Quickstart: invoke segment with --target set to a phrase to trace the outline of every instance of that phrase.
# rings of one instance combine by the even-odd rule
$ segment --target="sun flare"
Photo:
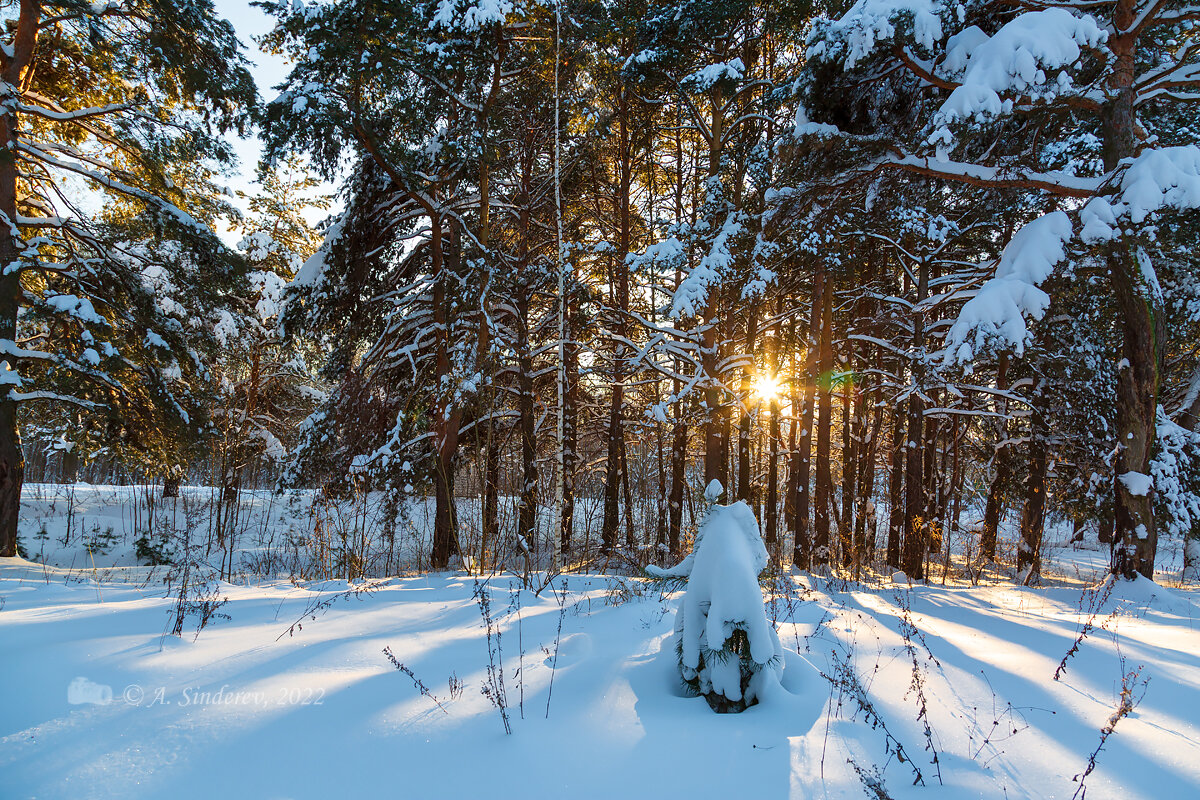
[[[780,398],[782,394],[782,389],[781,384],[777,376],[767,375],[763,374],[755,377],[753,383],[752,390],[755,396],[763,400],[768,401],[776,400]]]

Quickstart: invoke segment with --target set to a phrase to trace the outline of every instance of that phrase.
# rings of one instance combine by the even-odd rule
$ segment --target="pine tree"
[[[1113,570],[1128,577],[1153,574],[1157,538],[1151,496],[1145,485],[1153,452],[1162,345],[1159,292],[1148,248],[1154,226],[1200,206],[1195,190],[1200,154],[1193,144],[1160,145],[1148,133],[1156,120],[1197,99],[1195,50],[1191,27],[1200,10],[1151,0],[1118,0],[1106,3],[1067,2],[1051,7],[989,3],[947,4],[859,3],[841,19],[816,26],[808,50],[814,70],[847,70],[884,82],[899,74],[926,97],[915,125],[887,136],[852,140],[861,160],[850,170],[861,175],[897,171],[996,190],[1019,189],[1041,199],[1040,215],[1028,220],[998,261],[996,274],[967,305],[949,334],[947,359],[966,363],[990,346],[1022,348],[1029,333],[1023,317],[1041,318],[1049,300],[1038,286],[1061,266],[1097,252],[1105,258],[1128,365],[1117,377],[1118,476],[1115,505],[1119,544],[1114,553]],[[842,131],[809,123],[798,127],[810,135]],[[1004,137],[1011,128],[1021,132],[1041,130],[1040,138]]]
[[[231,26],[216,16],[208,0],[136,0],[118,5],[24,0],[4,31],[0,59],[4,95],[0,103],[0,209],[9,232],[0,238],[0,337],[6,393],[0,401],[0,555],[14,555],[23,464],[17,410],[28,403],[83,410],[110,439],[142,452],[151,437],[161,444],[145,461],[176,461],[179,454],[167,452],[175,430],[194,429],[202,406],[192,389],[206,380],[205,350],[211,346],[211,315],[220,294],[237,284],[239,268],[208,228],[224,207],[212,182],[216,166],[232,158],[219,134],[244,127],[256,94]],[[106,200],[107,214],[87,214],[89,203],[72,189],[77,180]]]

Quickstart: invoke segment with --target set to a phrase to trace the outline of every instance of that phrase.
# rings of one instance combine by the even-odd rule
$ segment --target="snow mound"
[[[757,703],[783,675],[783,651],[777,635],[767,618],[758,576],[767,567],[769,558],[752,509],[741,500],[728,506],[713,506],[699,531],[691,554],[670,570],[646,568],[651,577],[688,577],[687,590],[676,618],[675,633],[680,672],[684,681],[707,700],[717,712],[740,711]]]

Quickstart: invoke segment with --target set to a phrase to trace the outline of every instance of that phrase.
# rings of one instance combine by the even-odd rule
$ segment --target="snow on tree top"
[[[810,57],[829,56],[829,44],[845,48],[844,65],[847,70],[854,68],[858,62],[870,56],[878,43],[891,40],[897,34],[893,21],[904,15],[912,15],[914,36],[918,44],[928,49],[943,38],[942,22],[937,13],[941,4],[932,0],[860,0],[838,20],[827,22],[817,29],[829,42],[815,42],[809,51]]]
[[[1002,100],[1001,94],[1013,92],[1036,97],[1052,96],[1070,88],[1071,82],[1065,72],[1057,72],[1052,82],[1047,75],[1048,71],[1056,72],[1076,64],[1085,48],[1096,47],[1107,39],[1107,34],[1090,15],[1076,16],[1059,7],[1020,14],[989,38],[977,27],[971,26],[948,40],[945,70],[951,76],[962,70],[961,85],[954,89],[935,117],[935,125],[970,119],[981,120],[1005,113],[1011,108],[1011,101]]]

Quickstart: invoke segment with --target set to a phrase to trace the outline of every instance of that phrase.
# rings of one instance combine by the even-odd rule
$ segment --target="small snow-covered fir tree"
[[[767,619],[758,577],[770,561],[752,509],[743,501],[724,506],[713,504],[698,532],[691,553],[672,569],[646,568],[653,578],[687,578],[687,590],[676,618],[675,639],[681,678],[718,713],[736,713],[758,703],[770,681],[778,681],[783,671],[782,648],[774,628]],[[711,500],[721,494],[720,483],[712,482],[705,496]]]

